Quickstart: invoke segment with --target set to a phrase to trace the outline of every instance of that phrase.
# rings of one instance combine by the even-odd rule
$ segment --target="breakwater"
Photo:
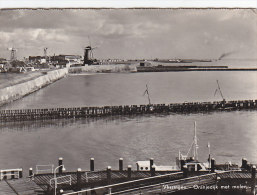
[[[140,105],[111,106],[97,107],[85,107],[63,108],[57,108],[35,109],[9,110],[0,110],[0,121],[11,121],[38,120],[55,119],[78,118],[101,117],[108,116],[131,115],[153,114],[158,113],[164,114],[175,113],[197,113],[201,112],[224,111],[228,111],[249,109],[253,110],[257,108],[257,100],[241,100],[237,101],[228,101],[206,102],[178,103],[166,104]]]
[[[190,71],[257,71],[257,68],[229,68],[226,66],[165,66],[159,65],[157,66],[138,66],[137,68],[137,72],[173,72]]]
[[[68,74],[68,70],[66,68],[62,69],[54,70],[50,71],[42,72],[42,75],[27,81],[23,82],[10,86],[0,89],[0,106],[7,103],[18,99],[33,92],[38,90],[43,87],[57,80],[62,78],[66,75]]]

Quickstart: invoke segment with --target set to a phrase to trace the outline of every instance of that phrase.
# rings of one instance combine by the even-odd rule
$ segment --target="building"
[[[61,54],[63,55],[56,55],[50,56],[44,57],[46,56],[29,56],[29,63],[32,64],[37,64],[35,65],[43,64],[47,64],[60,67],[69,67],[76,64],[82,64],[82,56],[76,55],[65,55]]]

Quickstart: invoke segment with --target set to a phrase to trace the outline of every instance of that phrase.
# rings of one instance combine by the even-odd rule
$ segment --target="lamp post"
[[[56,172],[58,168],[62,167],[62,171],[65,171],[65,169],[64,165],[59,165],[61,166],[57,166],[54,170],[54,175],[55,187],[54,185],[55,188],[54,195],[56,195],[57,185],[57,183]]]

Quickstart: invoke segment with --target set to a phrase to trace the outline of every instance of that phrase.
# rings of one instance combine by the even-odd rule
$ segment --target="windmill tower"
[[[48,48],[44,48],[44,57],[47,63],[47,56],[48,58],[47,53]]]
[[[93,63],[95,60],[93,56],[93,50],[97,48],[98,47],[91,47],[91,42],[89,37],[88,36],[89,42],[89,46],[88,46],[84,48],[84,60],[83,65],[85,66],[86,64],[90,65],[93,64]]]
[[[87,46],[86,48],[85,46],[84,53],[84,61],[83,65],[87,65],[85,64],[91,65],[93,63],[92,56],[92,47],[91,46]]]

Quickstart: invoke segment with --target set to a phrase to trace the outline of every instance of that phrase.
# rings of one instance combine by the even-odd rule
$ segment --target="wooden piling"
[[[143,105],[137,106],[138,105],[115,106],[93,107],[62,108],[40,109],[32,109],[10,110],[4,110],[0,111],[0,121],[13,121],[34,120],[57,119],[65,118],[94,117],[98,117],[110,115],[125,115],[136,114],[159,113],[167,113],[171,112],[180,113],[186,113],[199,112],[214,111],[216,110],[221,111],[225,111],[228,107],[230,111],[231,110],[252,109],[256,109],[257,105],[257,100],[243,100],[239,101],[232,101],[226,102],[222,101],[212,102],[199,102],[168,104]]]
[[[128,165],[128,172],[127,170],[128,174],[128,179],[131,179],[132,168],[131,165]]]
[[[185,163],[185,160],[180,160],[180,163],[181,171],[183,171]]]
[[[154,164],[154,159],[152,158],[150,158],[150,171],[152,171],[152,167]]]
[[[32,177],[33,175],[33,168],[30,168],[29,171],[29,177]]]
[[[211,172],[214,173],[215,171],[215,159],[213,157],[211,160]]]
[[[251,194],[254,195],[255,195],[256,189],[255,190],[256,186],[255,188],[256,182],[256,166],[252,166],[251,177],[252,182],[251,180],[252,183],[251,188]]]
[[[81,168],[78,168],[77,171],[77,185],[76,183],[77,186],[76,187],[79,192],[81,189]]]
[[[119,171],[123,171],[123,158],[120,158],[119,161]]]
[[[156,169],[155,165],[152,165],[151,170],[151,176],[155,176],[155,169]]]
[[[110,185],[111,183],[111,166],[108,166],[107,169],[107,184]]]
[[[62,167],[63,163],[63,158],[61,156],[58,161],[59,169],[60,170],[58,170],[61,175],[63,167],[63,165]]]
[[[94,171],[94,158],[91,158],[90,161],[90,171]]]

